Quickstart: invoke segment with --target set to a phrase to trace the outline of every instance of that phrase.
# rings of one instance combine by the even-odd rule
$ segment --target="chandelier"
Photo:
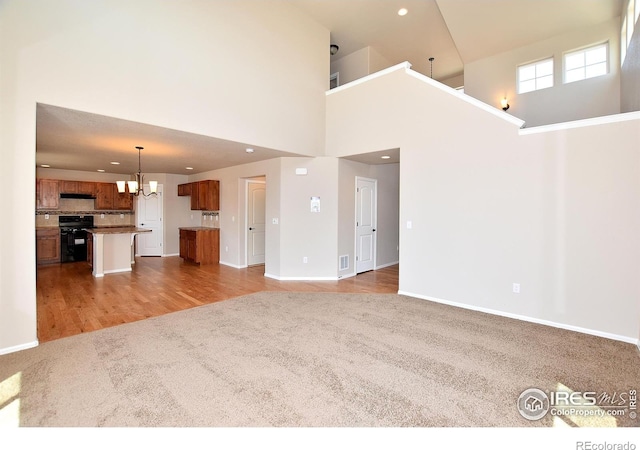
[[[125,181],[116,181],[117,187],[119,193],[126,193],[125,185],[128,185],[129,191],[130,194],[136,196],[142,195],[146,197],[157,194],[158,181],[149,181],[150,194],[144,194],[144,177],[141,171],[141,151],[144,147],[137,146],[136,149],[138,149],[139,157],[139,163],[138,172],[134,174],[135,180]]]

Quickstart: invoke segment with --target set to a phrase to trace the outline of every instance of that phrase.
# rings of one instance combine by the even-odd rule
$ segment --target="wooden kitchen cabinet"
[[[219,211],[219,180],[204,180],[202,181],[191,183],[191,210]]]
[[[191,210],[219,211],[219,180],[204,180],[202,181],[187,183],[178,185],[178,196],[190,196],[191,206]]]
[[[93,268],[93,251],[94,237],[93,233],[87,233],[87,261],[90,268]]]
[[[133,199],[128,190],[128,185],[125,193],[119,193],[117,190],[117,185],[114,183],[96,183],[96,191],[95,210],[133,210]]]
[[[190,196],[191,194],[191,189],[192,183],[184,183],[186,184],[182,184],[178,185],[178,196]]]
[[[36,257],[38,265],[45,264],[60,263],[60,258],[61,245],[60,240],[60,232],[59,228],[49,228],[47,229],[36,229]]]
[[[219,229],[199,227],[193,228],[182,228],[179,230],[180,236],[180,257],[187,261],[199,264],[210,264],[219,262]]]
[[[133,196],[129,192],[128,185],[125,185],[125,193],[119,193],[117,189],[117,185],[114,184],[114,209],[121,210],[133,210]]]
[[[96,183],[96,190],[95,209],[100,210],[114,210],[114,189],[115,183]]]
[[[38,179],[36,182],[36,209],[59,209],[59,184],[58,180],[42,179]]]
[[[59,192],[66,194],[73,194],[96,195],[97,186],[95,182],[79,181],[59,180]]]

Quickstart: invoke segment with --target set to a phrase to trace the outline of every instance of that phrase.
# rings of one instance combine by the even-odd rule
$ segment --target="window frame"
[[[521,64],[516,67],[516,77],[517,91],[518,95],[521,95],[546,89],[553,88],[555,85],[555,61],[554,56],[550,56],[541,59]],[[521,70],[531,67],[537,68],[537,66],[549,62],[551,63],[551,75],[537,76],[524,80],[521,79]],[[534,79],[536,86],[534,89],[523,91],[521,83],[524,81],[530,81]],[[551,77],[551,85],[543,87],[537,87],[538,80],[549,76]]]
[[[611,64],[610,45],[609,40],[593,44],[579,48],[563,52],[562,63],[562,74],[563,84],[569,84],[608,75],[611,71],[610,64]],[[600,47],[605,47],[605,59],[604,61],[606,69],[604,74],[597,75],[588,77],[586,73],[587,67],[596,65],[594,64],[586,64],[586,58],[585,60],[585,64],[581,67],[585,69],[585,77],[567,82],[567,58],[570,56],[581,53],[585,54],[589,51]],[[600,65],[603,61],[596,63]]]

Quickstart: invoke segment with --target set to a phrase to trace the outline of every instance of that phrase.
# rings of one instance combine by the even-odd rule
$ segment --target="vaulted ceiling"
[[[340,50],[332,59],[340,58],[368,46],[373,47],[392,64],[409,61],[413,69],[428,75],[433,68],[433,77],[440,80],[461,74],[465,64],[573,30],[603,22],[620,15],[623,0],[290,0],[330,31],[332,43],[339,45]],[[254,153],[246,154],[247,144],[222,140],[215,137],[205,136],[40,104],[37,110],[37,142],[36,163],[64,169],[94,171],[101,168],[114,172],[111,161],[119,161],[118,173],[131,173],[137,171],[138,157],[135,146],[144,142],[153,143],[153,158],[143,157],[143,171],[150,172],[188,174],[187,166],[197,167],[196,173],[257,160],[294,155],[265,148],[254,148]],[[409,11],[404,17],[397,14],[401,7]],[[433,64],[428,63],[430,56],[434,58]],[[220,149],[211,153],[210,148]]]

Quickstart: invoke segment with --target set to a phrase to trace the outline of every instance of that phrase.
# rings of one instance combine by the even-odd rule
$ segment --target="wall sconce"
[[[333,55],[337,54],[338,50],[339,50],[339,46],[335,44],[331,44],[330,47],[330,54]]]
[[[504,111],[506,112],[510,107],[510,106],[506,97],[501,100],[501,106],[503,110]]]

